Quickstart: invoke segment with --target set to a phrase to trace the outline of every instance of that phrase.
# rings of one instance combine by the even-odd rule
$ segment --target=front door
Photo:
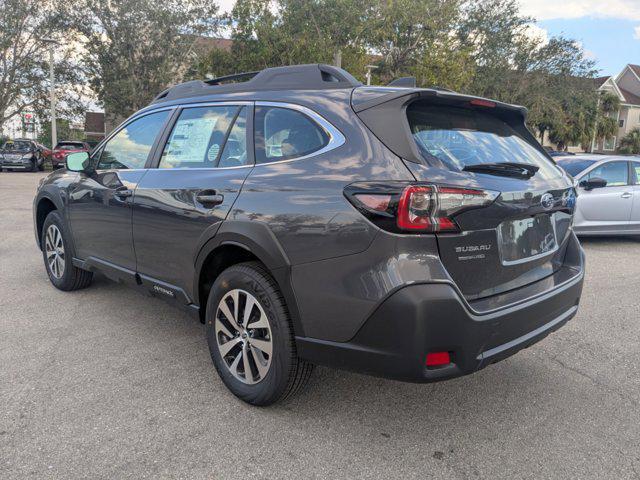
[[[146,163],[156,140],[172,111],[166,110],[139,117],[128,123],[106,142],[102,148],[98,150],[92,159],[94,170],[90,173],[79,173],[76,181],[70,186],[68,211],[76,253],[79,258],[86,261],[100,263],[103,268],[111,266],[115,269],[122,269],[135,273],[136,262],[132,238],[132,203],[137,185],[146,172]]]
[[[227,215],[253,165],[253,151],[249,137],[247,125],[252,117],[252,107],[248,104],[218,105],[184,108],[180,113],[163,147],[158,149],[155,164],[139,182],[134,200],[133,235],[137,259],[137,270],[143,282],[152,292],[169,296],[188,304],[193,296],[192,291],[196,256],[204,244],[214,235]]]
[[[616,232],[628,230],[633,200],[632,187],[629,182],[628,173],[628,161],[612,161],[601,165],[595,168],[582,177],[580,181],[597,178],[605,179],[607,183],[605,187],[588,190],[580,187],[578,197],[579,211],[583,218],[580,219],[581,227],[585,230],[597,232]]]

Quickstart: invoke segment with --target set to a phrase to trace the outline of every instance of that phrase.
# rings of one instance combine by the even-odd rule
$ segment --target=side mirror
[[[86,172],[89,170],[90,164],[89,156],[87,152],[78,152],[69,154],[66,158],[66,166],[67,170],[71,171],[80,172]]]
[[[598,188],[606,187],[607,183],[605,179],[600,178],[592,178],[588,180],[584,180],[580,182],[579,186],[588,191]]]

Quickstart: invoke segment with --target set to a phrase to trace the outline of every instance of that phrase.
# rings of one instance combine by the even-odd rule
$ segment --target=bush
[[[640,154],[640,128],[635,128],[626,135],[626,136],[621,139],[618,149],[619,153],[632,154]]]

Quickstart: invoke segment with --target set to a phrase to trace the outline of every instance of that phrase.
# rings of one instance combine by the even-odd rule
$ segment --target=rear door
[[[578,184],[589,179],[600,178],[606,180],[607,186],[590,190],[579,187],[578,208],[582,230],[592,232],[616,232],[628,230],[633,204],[633,188],[629,181],[629,169],[627,161],[620,160],[607,162],[597,166],[578,179]]]
[[[634,230],[635,232],[640,231],[640,161],[632,161],[630,164],[630,171],[633,194],[633,203],[630,218],[630,229]]]
[[[253,146],[251,139],[253,108],[252,103],[222,103],[182,108],[172,128],[168,130],[157,152],[153,166],[139,183],[136,193],[133,217],[133,236],[137,260],[137,270],[143,282],[150,291],[172,297],[184,303],[190,303],[196,256],[204,244],[214,235],[227,215],[254,163]]]

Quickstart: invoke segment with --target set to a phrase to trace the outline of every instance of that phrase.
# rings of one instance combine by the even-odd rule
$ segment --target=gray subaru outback
[[[318,64],[265,69],[259,72],[185,83],[166,90],[117,128],[91,153],[70,154],[66,169],[52,173],[40,184],[33,207],[36,238],[52,285],[65,291],[88,287],[95,272],[186,309],[203,322],[213,363],[226,386],[243,401],[266,406],[292,395],[307,382],[315,363],[413,382],[430,382],[472,373],[529,346],[565,324],[577,311],[583,281],[584,255],[571,227],[576,196],[572,183],[525,127],[525,108],[439,89],[418,89],[405,80],[386,87],[365,87],[343,69]]]

